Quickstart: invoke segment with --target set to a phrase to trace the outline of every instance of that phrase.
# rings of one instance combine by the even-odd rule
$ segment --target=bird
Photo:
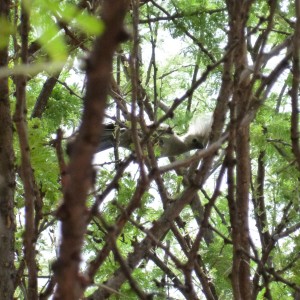
[[[186,133],[181,135],[176,134],[170,126],[163,124],[158,127],[154,135],[154,142],[159,148],[159,157],[172,157],[180,155],[193,150],[205,148],[208,142],[211,130],[213,118],[212,119],[212,114],[205,114],[199,116],[192,121]],[[132,131],[128,128],[121,128],[120,126],[113,123],[108,124],[104,124],[103,132],[96,152],[100,152],[117,146],[117,142],[121,148],[122,147],[131,150],[133,149]],[[116,138],[116,133],[119,129],[119,139]],[[139,135],[142,139],[142,133],[140,130]]]

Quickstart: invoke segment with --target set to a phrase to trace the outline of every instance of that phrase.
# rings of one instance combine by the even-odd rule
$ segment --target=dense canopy
[[[212,0],[92,0],[0,0],[0,299],[229,299],[300,299],[300,183],[299,102],[300,61],[300,1]],[[193,120],[208,114],[214,117],[203,146],[188,147],[193,150],[179,155],[163,157],[177,146],[162,136],[161,126],[167,126],[169,137],[175,133],[185,141],[189,125],[207,126]],[[97,152],[109,125],[112,143],[106,151]],[[124,129],[131,138],[124,149]]]

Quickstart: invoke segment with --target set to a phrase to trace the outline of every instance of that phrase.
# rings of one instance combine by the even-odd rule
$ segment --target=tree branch
[[[79,274],[80,258],[81,249],[87,224],[87,212],[86,203],[87,195],[93,180],[92,159],[100,140],[104,112],[109,88],[114,53],[119,43],[123,41],[127,38],[123,26],[123,22],[128,6],[128,1],[124,0],[110,0],[103,3],[102,17],[105,24],[105,30],[103,34],[97,38],[93,49],[87,62],[87,84],[82,121],[78,134],[75,140],[70,162],[68,168],[68,172],[70,179],[64,190],[64,201],[58,213],[62,221],[62,239],[60,247],[60,254],[58,259],[53,266],[57,282],[57,289],[55,295],[55,299],[62,299],[66,300],[77,299],[82,297],[86,284],[83,277]]]

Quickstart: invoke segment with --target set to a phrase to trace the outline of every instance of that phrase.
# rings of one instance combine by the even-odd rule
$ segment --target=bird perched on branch
[[[203,149],[206,145],[208,141],[211,130],[212,122],[212,115],[210,114],[200,116],[193,121],[191,123],[187,132],[182,135],[176,135],[170,126],[161,126],[155,131],[154,143],[159,146],[160,152],[160,157],[176,156],[195,149]],[[120,147],[129,149],[133,149],[132,132],[129,128],[119,128],[119,137],[117,140],[116,136],[117,128],[115,124],[106,124],[101,138],[100,144],[97,150],[99,152],[115,147],[118,142]]]

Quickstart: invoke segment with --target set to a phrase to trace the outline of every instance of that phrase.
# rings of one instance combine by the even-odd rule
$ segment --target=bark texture
[[[127,37],[123,27],[123,22],[128,6],[128,1],[124,0],[112,0],[103,2],[102,18],[105,25],[105,31],[96,41],[93,49],[87,62],[87,86],[82,121],[77,138],[75,142],[70,163],[67,170],[69,178],[64,187],[64,200],[59,212],[59,215],[62,221],[62,242],[60,248],[60,255],[53,267],[58,284],[55,299],[63,299],[65,300],[78,299],[82,296],[86,283],[84,278],[79,273],[79,268],[81,259],[80,255],[87,224],[87,216],[86,199],[93,180],[92,160],[101,135],[101,125],[103,121],[105,108],[111,76],[113,59],[114,53],[119,43],[125,40]]]
[[[13,142],[13,129],[9,99],[8,78],[4,77],[0,79],[0,255],[0,299],[12,299],[14,291],[14,275],[15,271],[14,266],[14,216],[13,212],[14,204],[15,180]],[[9,0],[4,0],[0,2],[0,17],[3,18],[8,19],[10,2]],[[0,49],[0,67],[6,67],[8,64],[8,50],[7,47]]]

